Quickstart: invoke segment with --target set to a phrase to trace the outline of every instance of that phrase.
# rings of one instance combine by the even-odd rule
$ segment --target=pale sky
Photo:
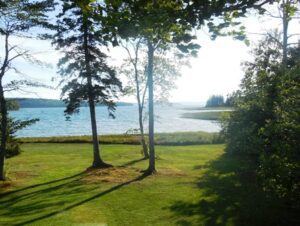
[[[210,95],[217,94],[226,95],[238,89],[241,80],[243,76],[243,70],[240,64],[246,60],[250,60],[251,56],[249,53],[251,47],[246,46],[243,42],[234,40],[230,37],[220,37],[213,41],[201,30],[198,36],[198,43],[202,46],[198,53],[198,57],[190,60],[191,68],[182,68],[182,76],[177,82],[177,89],[173,91],[170,100],[172,102],[205,102]],[[35,65],[31,65],[21,60],[15,61],[15,64],[24,75],[23,76],[28,77],[37,81],[46,83],[55,87],[60,79],[57,73],[56,63],[60,57],[60,53],[51,46],[50,41],[30,40],[15,38],[13,43],[17,43],[25,48],[30,49],[33,54],[40,60],[45,61],[53,67],[40,67]],[[243,19],[243,23],[246,27],[249,33],[262,33],[272,28],[276,28],[280,29],[280,21],[268,18],[263,18],[259,19],[253,15],[250,18]],[[28,97],[58,99],[60,96],[60,88],[51,90],[49,89],[31,89],[32,92],[27,93],[23,92],[19,93],[6,93],[7,97]],[[111,51],[112,62],[121,62],[121,57],[126,56],[122,49],[115,49]],[[257,40],[261,38],[261,35],[257,35],[249,34],[248,38],[253,45]],[[299,20],[291,25],[291,31],[297,31],[299,27]],[[134,102],[135,97],[123,97],[119,100]],[[10,78],[14,78],[15,75],[10,74],[5,77],[6,81]],[[0,37],[1,46],[4,38]],[[3,45],[0,50],[3,51]]]

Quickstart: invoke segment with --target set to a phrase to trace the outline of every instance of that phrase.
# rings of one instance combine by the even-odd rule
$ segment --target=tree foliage
[[[77,111],[81,102],[89,100],[91,94],[94,102],[101,103],[107,105],[111,113],[115,110],[115,105],[112,98],[117,97],[117,92],[120,90],[121,82],[117,79],[115,71],[106,63],[107,56],[99,47],[107,45],[107,40],[102,36],[101,23],[95,21],[95,17],[99,18],[99,14],[102,14],[101,10],[98,5],[94,5],[90,3],[85,4],[70,0],[63,3],[63,11],[59,14],[58,27],[58,31],[54,39],[53,44],[55,44],[57,49],[64,52],[65,56],[60,59],[58,64],[59,72],[62,76],[65,84],[62,91],[62,95],[67,103],[66,113],[71,114]],[[89,77],[93,83],[88,85]]]
[[[264,4],[271,1],[257,1],[253,0],[249,1],[240,0],[234,1],[208,1],[164,0],[142,1],[132,1],[128,0],[122,1],[110,1],[105,1],[108,14],[107,24],[113,34],[118,34],[124,39],[132,38],[143,39],[148,47],[147,71],[149,108],[149,151],[150,155],[147,173],[151,174],[155,172],[154,124],[154,97],[153,74],[154,71],[153,64],[155,52],[159,48],[167,50],[170,46],[174,45],[180,50],[183,55],[189,54],[196,55],[197,51],[200,47],[195,41],[196,37],[193,32],[193,28],[200,28],[207,22],[210,28],[210,32],[215,36],[221,35],[220,31],[232,25],[239,25],[239,23],[234,23],[233,19],[244,15],[249,8],[259,8]],[[241,32],[231,31],[231,34],[241,40]],[[217,20],[212,19],[217,17]]]
[[[291,206],[299,208],[300,200],[298,195],[300,192],[300,154],[299,150],[300,144],[300,114],[300,104],[299,100],[300,90],[300,80],[299,74],[300,68],[299,47],[289,48],[286,69],[282,62],[282,52],[278,42],[269,36],[254,49],[255,61],[245,63],[245,76],[242,82],[240,90],[236,93],[234,105],[235,111],[231,113],[230,117],[224,125],[223,131],[227,139],[227,151],[236,154],[251,155],[257,158],[260,167],[256,170],[262,179],[262,183],[266,191],[271,191],[279,197],[285,199]]]
[[[205,107],[220,107],[225,105],[224,98],[222,95],[214,95],[210,96],[206,103]]]

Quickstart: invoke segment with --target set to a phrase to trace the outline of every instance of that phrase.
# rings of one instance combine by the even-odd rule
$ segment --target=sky
[[[251,48],[262,36],[261,34],[272,28],[280,28],[280,21],[266,17],[261,17],[253,14],[247,18],[242,20],[247,29],[248,34],[248,38],[251,42],[250,46],[245,45],[244,42],[235,40],[230,37],[220,37],[213,41],[209,37],[205,31],[198,31],[198,42],[201,46],[197,57],[190,59],[190,67],[181,68],[181,76],[176,82],[178,88],[171,92],[170,102],[177,102],[204,103],[212,94],[219,94],[225,96],[238,89],[243,75],[243,71],[241,63],[252,59],[250,52]],[[49,65],[41,67],[27,63],[20,59],[15,61],[18,70],[22,72],[22,77],[53,86],[53,89],[27,89],[26,92],[11,92],[6,94],[7,97],[29,97],[40,98],[59,99],[61,87],[56,87],[60,79],[56,66],[58,59],[63,55],[52,47],[50,41],[32,40],[13,38],[12,42],[30,50],[33,55],[40,60],[45,62]],[[111,56],[110,63],[117,65],[122,64],[122,59],[126,57],[126,52],[119,47],[109,51]],[[291,26],[290,30],[297,32],[300,23],[296,20]],[[136,102],[134,97],[121,97],[120,101]],[[10,73],[4,80],[7,82],[12,79],[21,77]],[[3,37],[1,37],[0,42],[3,43]],[[4,46],[0,46],[1,53]]]

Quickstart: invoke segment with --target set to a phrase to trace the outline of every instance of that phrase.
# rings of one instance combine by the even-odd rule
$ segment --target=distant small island
[[[47,108],[64,107],[67,105],[61,100],[53,99],[33,98],[8,98],[7,100],[10,102],[17,103],[20,109],[21,108]],[[117,102],[116,105],[119,106],[129,106],[133,105],[132,103],[122,102]],[[86,103],[82,103],[81,107],[86,107],[89,105]],[[100,103],[96,105],[98,106],[102,106],[104,105]]]
[[[182,118],[188,118],[193,119],[206,120],[219,121],[224,117],[234,110],[233,107],[233,95],[228,95],[226,101],[224,101],[224,97],[221,95],[213,95],[211,96],[210,96],[206,103],[205,107],[196,107],[184,108],[185,110],[194,111],[192,112],[188,112],[181,115]]]

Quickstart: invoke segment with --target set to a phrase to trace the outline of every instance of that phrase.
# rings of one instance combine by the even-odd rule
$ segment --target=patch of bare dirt
[[[17,172],[13,172],[11,177],[18,178],[26,178],[37,175],[29,171],[15,171]]]
[[[101,182],[112,183],[125,183],[134,179],[138,178],[143,175],[143,171],[129,167],[111,167],[102,169],[89,168],[87,169],[84,176],[80,179],[85,183],[97,183]],[[174,168],[160,168],[155,175],[157,176],[168,177],[179,177],[186,176],[186,174],[182,171],[178,169]],[[140,180],[137,179],[135,182],[138,183]]]
[[[6,190],[10,188],[12,185],[12,181],[6,180],[8,181],[1,181],[0,184],[0,189]]]
[[[82,181],[89,183],[105,182],[116,183],[123,183],[133,179],[139,175],[139,171],[131,168],[121,167],[110,167],[108,168],[101,169],[97,169],[91,168],[87,169],[84,177],[82,177]]]

